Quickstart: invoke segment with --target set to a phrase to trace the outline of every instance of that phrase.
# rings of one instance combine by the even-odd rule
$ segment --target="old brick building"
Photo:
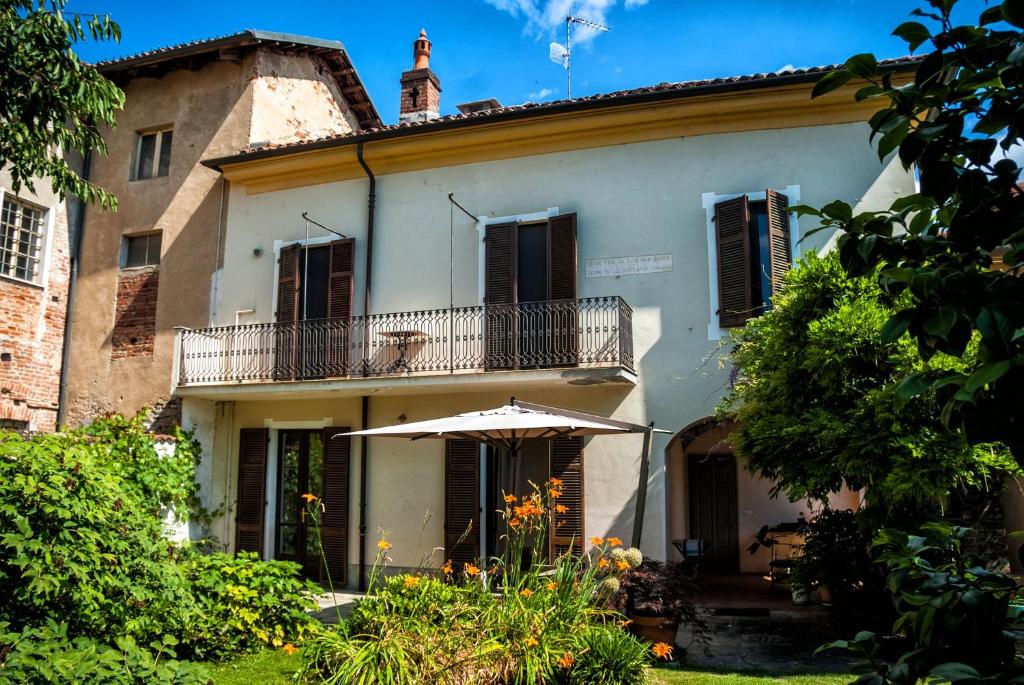
[[[24,431],[52,431],[56,424],[69,275],[68,219],[65,204],[54,195],[45,179],[36,183],[35,194],[23,187],[15,194],[8,174],[0,170],[0,428]]]
[[[260,31],[245,31],[235,35],[156,50],[98,65],[100,71],[125,91],[126,101],[116,129],[104,133],[110,154],[92,158],[89,179],[113,192],[120,200],[116,214],[91,207],[85,212],[78,281],[74,290],[67,375],[66,423],[77,426],[108,410],[132,414],[147,406],[154,409],[154,430],[167,431],[180,419],[179,403],[171,397],[175,326],[205,327],[213,314],[210,303],[218,285],[227,185],[217,172],[202,165],[202,160],[253,146],[281,144],[305,138],[352,132],[381,123],[341,43]],[[236,316],[244,323],[245,311]]]

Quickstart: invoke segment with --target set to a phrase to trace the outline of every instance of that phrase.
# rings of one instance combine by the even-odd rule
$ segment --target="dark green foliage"
[[[1015,579],[978,566],[964,553],[963,543],[970,530],[941,523],[925,524],[917,535],[887,529],[881,532],[873,545],[888,572],[887,584],[899,617],[891,630],[896,635],[905,638],[907,649],[896,661],[886,660],[878,637],[872,632],[861,632],[852,640],[837,641],[822,648],[848,650],[866,659],[860,670],[863,674],[855,683],[866,685],[913,685],[923,680],[934,678],[936,682],[993,683],[1021,682],[1024,672],[1016,661],[1014,643],[1024,638],[1024,607],[1016,603],[1017,589]]]
[[[569,672],[568,682],[573,684],[602,685],[641,685],[647,681],[648,669],[651,659],[648,645],[615,626],[603,625],[598,624],[590,627],[578,635],[574,652],[577,656],[574,664]]]
[[[1016,470],[1016,463],[1005,450],[986,445],[970,446],[962,435],[948,431],[939,420],[933,391],[910,399],[901,398],[894,383],[908,374],[929,370],[956,370],[965,368],[965,362],[940,354],[925,362],[910,339],[885,340],[883,331],[890,316],[909,297],[885,294],[872,276],[848,277],[834,252],[822,258],[810,254],[787,275],[785,289],[773,300],[773,309],[736,332],[731,357],[741,373],[719,411],[740,423],[731,439],[750,470],[771,481],[793,501],[809,498],[822,499],[846,486],[854,490],[865,488],[868,501],[883,508],[936,506],[956,487],[986,485],[993,477]]]
[[[830,590],[836,602],[842,603],[848,600],[868,582],[873,562],[869,550],[873,532],[860,522],[856,513],[850,510],[839,510],[826,508],[804,527],[804,545],[791,571],[794,581],[807,587],[824,586]]]
[[[199,453],[188,436],[180,433],[173,453],[158,455],[152,439],[143,429],[141,416],[130,420],[114,415],[82,430],[25,438],[12,433],[0,434],[0,595],[5,599],[0,608],[0,671],[27,673],[30,681],[46,682],[45,666],[31,664],[53,661],[69,668],[96,661],[96,669],[111,668],[110,675],[96,682],[187,682],[188,667],[179,668],[167,657],[215,659],[300,638],[311,622],[305,611],[314,607],[307,594],[316,588],[298,579],[298,564],[261,561],[252,556],[204,555],[164,538],[164,513],[169,508],[187,515],[197,493],[193,474]]]
[[[84,17],[76,13],[63,13],[67,0],[0,0],[0,115],[0,166],[11,173],[13,190],[18,191],[22,185],[33,191],[35,182],[48,177],[54,190],[62,197],[70,193],[88,202],[99,201],[105,208],[116,209],[116,197],[81,178],[65,161],[63,154],[70,152],[106,151],[100,128],[114,125],[116,113],[123,106],[124,94],[92,66],[82,62],[73,50],[75,45],[89,38],[95,41],[120,40],[120,28],[107,16]]]
[[[913,11],[929,23],[906,22],[894,31],[913,50],[925,45],[928,49],[910,83],[896,83],[891,70],[878,67],[872,55],[853,56],[841,70],[828,74],[815,86],[815,95],[822,95],[857,77],[871,82],[856,93],[859,99],[882,99],[888,102],[869,121],[880,159],[895,152],[904,168],[918,170],[921,193],[895,200],[888,211],[854,214],[850,206],[839,200],[819,209],[804,207],[797,210],[820,218],[823,228],[840,230],[838,245],[843,267],[852,275],[876,275],[886,292],[905,295],[886,319],[885,340],[908,336],[925,359],[945,354],[965,360],[963,365],[904,369],[898,395],[903,400],[934,393],[942,406],[941,419],[946,426],[962,431],[973,444],[1000,442],[1010,447],[1019,462],[1024,463],[1024,404],[1019,397],[1024,378],[1024,195],[1017,186],[1021,168],[1002,153],[1024,143],[1024,7],[1019,0],[1008,0],[984,9],[975,25],[955,25],[950,17],[957,0],[928,0],[928,11]],[[1005,269],[993,269],[993,254],[1000,254]]]
[[[67,626],[49,621],[39,628],[27,628],[19,633],[8,633],[5,623],[0,623],[0,682],[30,685],[68,683],[86,685],[115,683],[127,685],[145,685],[156,682],[178,685],[206,685],[209,681],[204,667],[176,659],[173,637],[167,636],[144,649],[128,636],[117,640],[116,647],[83,637],[68,639]]]

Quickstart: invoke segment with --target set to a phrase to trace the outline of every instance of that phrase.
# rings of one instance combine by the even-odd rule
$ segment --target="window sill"
[[[152,265],[128,266],[119,267],[119,274],[136,275],[151,272],[157,272],[160,268],[160,264],[156,264]]]
[[[45,288],[42,284],[3,274],[0,274],[0,281],[4,281],[19,285],[28,287],[39,290],[44,290]]]

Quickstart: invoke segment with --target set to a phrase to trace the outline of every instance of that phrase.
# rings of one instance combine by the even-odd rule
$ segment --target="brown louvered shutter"
[[[514,368],[516,355],[516,272],[516,258],[518,225],[513,223],[487,225],[485,244],[485,366],[489,370]]]
[[[571,549],[573,553],[582,553],[584,530],[584,493],[582,436],[557,438],[551,441],[552,459],[551,477],[562,481],[561,496],[555,502],[568,508],[565,513],[555,513],[550,537],[552,557],[564,554]]]
[[[480,536],[480,447],[474,440],[446,440],[445,465],[445,516],[444,525],[446,558],[458,567],[466,563],[476,563],[480,556],[479,540]]]
[[[749,204],[746,195],[715,204],[715,218],[718,256],[719,322],[722,327],[742,326],[751,315],[753,308],[749,230],[750,216]]]
[[[325,564],[332,584],[336,587],[343,587],[347,581],[348,559],[350,470],[351,436],[333,437],[341,433],[346,433],[351,429],[347,427],[332,427],[323,430],[323,491],[321,495],[323,506],[321,531]]]
[[[770,276],[773,296],[779,292],[783,285],[785,275],[791,267],[792,261],[788,204],[788,196],[769,189],[766,192],[766,204],[770,243],[769,255],[770,265]]]
[[[346,370],[350,337],[350,322],[352,311],[354,260],[354,239],[343,239],[330,243],[328,295],[327,311],[330,320],[327,324],[325,359],[326,375],[335,377],[346,375]]]
[[[274,379],[291,379],[295,377],[298,364],[297,354],[298,348],[298,324],[300,305],[300,259],[302,252],[301,246],[297,243],[283,247],[280,251],[278,264],[277,304],[274,348],[275,352]]]
[[[267,428],[242,428],[240,432],[240,447],[236,517],[236,552],[251,551],[263,555],[265,492],[267,457],[267,447],[269,432]]]
[[[578,361],[577,247],[577,215],[572,213],[552,217],[549,222],[549,291],[552,302],[547,307],[551,330],[549,341],[551,358],[554,365],[576,365]]]

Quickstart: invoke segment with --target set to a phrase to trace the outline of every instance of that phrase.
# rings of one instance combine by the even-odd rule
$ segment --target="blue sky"
[[[184,1],[71,0],[68,10],[109,13],[122,25],[123,37],[121,44],[83,45],[79,52],[88,60],[105,59],[172,44],[254,28],[342,40],[385,122],[394,122],[397,117],[399,74],[412,66],[411,45],[420,28],[426,28],[435,48],[431,64],[442,83],[442,113],[455,112],[455,104],[494,96],[504,104],[565,98],[565,71],[547,58],[549,41],[565,42],[563,17],[569,0],[379,0],[375,3],[334,0],[215,2]],[[572,95],[579,96],[674,81],[774,71],[786,66],[813,66],[841,61],[853,53],[869,51],[883,58],[904,55],[905,44],[888,34],[923,2],[916,0],[700,0],[574,0],[575,13],[610,25],[612,31],[595,36],[584,31],[574,37]],[[960,0],[960,16],[973,21],[985,4],[983,0]]]

